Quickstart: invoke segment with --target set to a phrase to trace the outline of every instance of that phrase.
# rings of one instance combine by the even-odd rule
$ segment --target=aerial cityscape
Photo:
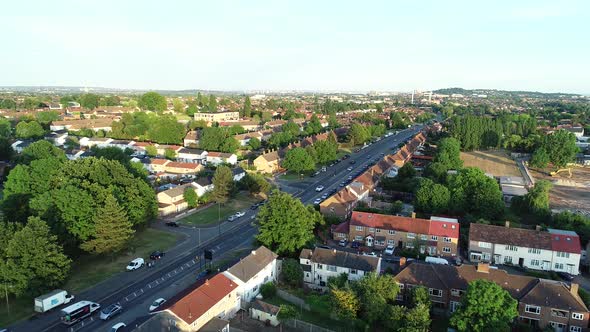
[[[24,1],[4,4],[0,19],[4,47],[0,55],[0,277],[0,332],[182,331],[441,332],[533,331],[590,332],[590,68],[589,60],[590,3],[535,1],[484,3],[460,2],[338,2],[284,1],[220,2],[58,1],[46,2]]]

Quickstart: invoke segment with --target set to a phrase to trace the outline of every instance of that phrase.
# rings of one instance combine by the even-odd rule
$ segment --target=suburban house
[[[53,121],[50,125],[50,130],[53,131],[67,130],[68,131],[77,131],[83,129],[90,129],[96,132],[102,130],[106,132],[111,131],[113,119],[103,118],[97,119],[79,119],[65,120]]]
[[[68,132],[66,131],[57,131],[49,134],[45,135],[44,139],[49,141],[53,143],[56,146],[64,146],[67,138],[68,136]]]
[[[156,173],[161,172],[165,172],[166,170],[166,165],[172,161],[165,159],[152,158],[148,167],[148,171]]]
[[[211,177],[201,177],[195,181],[192,182],[193,187],[195,187],[195,190],[198,196],[199,197],[203,196],[206,193],[213,190],[214,188]]]
[[[240,144],[240,146],[245,146],[249,143],[250,139],[255,138],[259,139],[261,142],[263,139],[263,135],[261,132],[255,131],[257,132],[253,132],[235,135],[234,137]]]
[[[211,164],[217,166],[225,163],[226,164],[235,165],[237,162],[237,155],[229,153],[215,152],[208,152],[206,159],[207,164]]]
[[[269,325],[274,326],[278,326],[280,322],[277,317],[281,307],[276,306],[260,300],[255,300],[250,309],[250,317],[257,320],[264,322]]]
[[[171,161],[165,165],[165,172],[169,173],[178,174],[191,174],[193,175],[202,170],[204,167],[203,165],[194,163],[178,162],[173,162]]]
[[[183,147],[175,145],[168,145],[154,144],[154,146],[156,149],[158,155],[160,156],[164,156],[166,155],[166,151],[169,150],[173,151],[175,154],[179,154],[178,153]]]
[[[108,147],[110,143],[114,141],[114,139],[110,138],[102,137],[104,138],[96,137],[82,137],[79,139],[79,143],[81,147],[91,148],[95,146],[99,148],[103,148]]]
[[[198,112],[194,114],[194,120],[197,121],[202,120],[210,124],[215,122],[236,121],[240,120],[239,111],[222,111],[220,112]]]
[[[369,193],[370,189],[362,182],[358,181],[353,181],[335,194],[329,197],[320,203],[320,212],[324,215],[334,216],[342,218],[347,218],[361,201],[367,201],[369,198]]]
[[[181,293],[181,297],[177,300],[172,299],[169,304],[166,303],[157,315],[168,314],[174,318],[174,326],[181,331],[202,331],[207,329],[206,325],[211,321],[216,321],[215,326],[223,328],[227,326],[227,320],[233,317],[240,308],[240,297],[238,293],[238,285],[223,274],[217,274],[187,294]]]
[[[420,253],[432,256],[449,256],[453,257],[457,255],[460,226],[457,219],[434,217],[426,219],[354,211],[348,223],[348,230],[346,234],[341,227],[333,234],[334,240],[344,240],[359,242],[366,246],[382,249],[388,246],[409,249],[417,249]]]
[[[404,302],[408,301],[413,287],[422,286],[428,289],[435,310],[453,313],[461,304],[461,298],[467,290],[469,282],[479,279],[492,281],[510,293],[512,297],[518,301],[518,320],[540,330],[550,326],[556,331],[569,331],[576,332],[587,331],[589,316],[588,309],[578,294],[578,284],[543,279],[526,276],[509,274],[503,270],[491,268],[487,263],[480,263],[476,266],[465,264],[459,267],[439,264],[429,264],[418,262],[413,262],[405,267],[401,272],[394,277],[400,288],[398,300]]]
[[[336,277],[343,273],[347,274],[349,280],[358,280],[368,273],[373,272],[379,274],[381,270],[381,257],[366,256],[334,249],[328,249],[316,247],[313,251],[309,249],[303,249],[300,254],[299,258],[304,274],[304,283],[311,288],[322,289],[326,289],[328,278],[332,277]]]
[[[248,131],[252,131],[260,129],[260,123],[256,121],[231,121],[227,122],[219,122],[219,127],[224,127],[241,126],[244,130]]]
[[[183,141],[183,145],[186,147],[194,147],[198,146],[199,142],[199,133],[200,132],[192,130],[194,131],[189,131],[186,135]]]
[[[176,160],[180,162],[206,164],[207,151],[202,150],[198,149],[186,148],[180,148],[177,152]]]
[[[11,144],[12,149],[16,152],[20,154],[23,150],[31,144],[34,142],[30,140],[18,140]]]
[[[261,155],[254,159],[253,164],[256,169],[260,172],[265,173],[272,174],[280,170],[280,157],[278,151],[273,151]]]
[[[222,273],[238,285],[238,295],[245,301],[249,302],[253,301],[260,292],[261,286],[267,282],[274,281],[278,278],[277,263],[277,259],[278,255],[261,245],[258,249],[254,250],[247,256],[231,267]]]
[[[191,184],[185,184],[160,192],[156,195],[158,203],[158,212],[160,216],[164,216],[172,214],[181,212],[188,209],[188,203],[184,199],[184,192]]]
[[[233,180],[236,182],[240,181],[246,174],[245,170],[244,169],[240,167],[235,167],[237,168],[232,168]]]
[[[510,228],[510,224],[507,221],[505,227],[500,226],[471,223],[469,233],[469,260],[473,262],[486,262],[497,264],[515,265],[532,269],[565,272],[574,275],[578,275],[581,256],[581,248],[580,239],[576,232],[555,229],[541,230],[540,225],[535,229]]]

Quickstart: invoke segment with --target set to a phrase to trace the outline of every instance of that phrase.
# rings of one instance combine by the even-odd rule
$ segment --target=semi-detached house
[[[276,254],[264,246],[261,246],[257,249],[250,252],[252,253],[222,273],[227,277],[235,282],[239,286],[238,291],[238,295],[245,301],[249,302],[253,301],[260,292],[261,286],[267,282],[276,281],[278,277],[277,258]]]
[[[471,224],[469,234],[469,259],[473,262],[489,262],[495,264],[513,265],[532,269],[561,272],[565,272],[575,275],[579,274],[579,266],[581,255],[580,237],[573,231],[550,229],[543,231],[538,227],[534,229],[509,228],[510,224],[507,221],[505,227],[501,226],[478,224]]]
[[[337,277],[343,273],[347,274],[349,280],[357,280],[371,272],[379,274],[381,270],[381,257],[366,256],[334,249],[316,248],[313,251],[309,249],[303,249],[300,254],[299,259],[304,275],[304,282],[308,287],[325,290],[327,287],[327,282],[329,277]]]

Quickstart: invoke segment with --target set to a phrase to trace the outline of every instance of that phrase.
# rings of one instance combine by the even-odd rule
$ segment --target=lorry
[[[34,309],[36,312],[43,313],[48,311],[60,305],[70,303],[75,297],[67,292],[68,291],[58,289],[51,292],[38,297],[34,299]]]
[[[89,301],[80,301],[65,308],[61,310],[61,322],[67,325],[72,325],[78,322],[91,315],[95,312],[101,308],[100,304]]]

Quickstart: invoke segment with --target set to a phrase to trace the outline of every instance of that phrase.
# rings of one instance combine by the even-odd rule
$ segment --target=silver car
[[[122,311],[122,306],[118,303],[114,304],[112,304],[104,308],[100,313],[100,319],[103,320],[108,320],[114,316],[121,313]]]

